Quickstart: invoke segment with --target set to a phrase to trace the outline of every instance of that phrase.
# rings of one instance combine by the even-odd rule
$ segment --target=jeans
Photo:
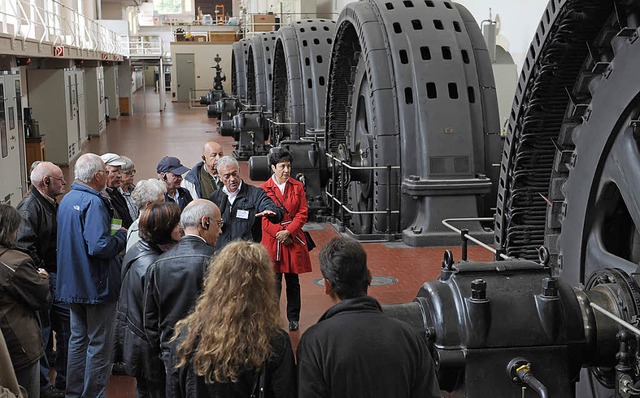
[[[287,314],[287,319],[290,321],[299,321],[301,308],[300,287],[298,274],[290,273],[284,273],[284,277],[286,282]],[[277,300],[279,304],[282,287],[282,277],[283,273],[276,273],[275,276],[277,296]]]
[[[24,388],[27,392],[29,398],[33,397],[38,398],[40,397],[40,381],[39,374],[40,362],[35,363],[22,369],[15,371],[16,377],[18,384]]]
[[[49,368],[54,365],[56,372],[56,378],[54,386],[61,390],[65,390],[66,386],[67,351],[70,334],[70,313],[69,304],[55,300],[56,290],[56,273],[50,273],[49,278],[51,293],[54,298],[50,306],[40,312],[43,327],[42,331],[44,344],[45,348],[50,345],[51,330],[55,331],[56,341],[56,357],[55,364],[50,364],[48,362],[46,354],[40,361],[40,385],[41,389],[47,389],[51,384],[48,379]]]
[[[99,398],[106,397],[106,388],[112,369],[111,357],[114,341],[114,330],[117,301],[100,304],[70,304],[71,314],[70,320],[71,328],[71,336],[69,341],[68,354],[66,398],[80,397],[91,398]]]

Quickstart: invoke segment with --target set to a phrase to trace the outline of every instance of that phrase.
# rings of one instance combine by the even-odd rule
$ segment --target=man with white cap
[[[178,204],[181,209],[184,209],[193,199],[193,198],[187,189],[181,187],[182,177],[183,174],[190,170],[190,169],[182,165],[178,158],[166,156],[158,163],[157,168],[158,178],[164,182],[167,188],[167,192],[165,194],[165,201]]]
[[[105,190],[109,196],[111,204],[115,212],[114,218],[122,220],[122,226],[127,229],[132,225],[133,221],[129,212],[126,200],[118,189],[120,187],[122,179],[121,174],[121,168],[126,162],[120,158],[120,156],[114,153],[106,153],[100,156],[106,167],[106,174],[107,184]]]

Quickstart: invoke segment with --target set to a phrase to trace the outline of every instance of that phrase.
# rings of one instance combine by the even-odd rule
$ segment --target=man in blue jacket
[[[57,278],[57,294],[59,300],[70,303],[70,316],[71,334],[68,349],[67,384],[66,397],[105,397],[106,387],[111,370],[111,355],[113,343],[113,327],[115,323],[116,305],[120,290],[120,264],[118,253],[124,249],[126,244],[126,230],[112,223],[113,214],[108,197],[103,195],[107,180],[105,163],[96,154],[84,154],[75,163],[75,180],[69,193],[63,198],[58,209],[57,250],[58,273]]]

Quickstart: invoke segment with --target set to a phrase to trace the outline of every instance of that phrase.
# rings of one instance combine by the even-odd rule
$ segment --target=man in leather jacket
[[[176,322],[187,316],[192,309],[202,289],[205,272],[214,253],[214,246],[221,232],[222,221],[220,211],[216,205],[205,199],[196,199],[187,205],[181,214],[180,222],[185,234],[175,246],[161,255],[155,263],[147,269],[144,299],[144,328],[149,344],[166,365],[169,358],[170,342]]]
[[[67,347],[70,332],[69,319],[69,304],[55,300],[57,267],[56,251],[57,237],[57,206],[56,197],[63,193],[66,183],[61,168],[50,162],[39,162],[32,170],[30,176],[32,187],[28,195],[24,197],[17,207],[23,219],[17,237],[17,246],[29,254],[38,268],[43,268],[49,273],[51,294],[54,299],[50,305],[43,309],[40,313],[44,346],[47,347],[52,329],[56,334],[56,352],[55,367],[57,375],[54,385],[49,382],[48,377],[49,369],[54,363],[49,364],[46,355],[41,359],[40,377],[41,398],[63,397],[66,384]]]

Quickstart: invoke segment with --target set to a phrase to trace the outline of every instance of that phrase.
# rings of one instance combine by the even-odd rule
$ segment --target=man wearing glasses
[[[56,288],[58,299],[70,304],[70,316],[71,334],[68,349],[66,397],[91,397],[102,398],[106,396],[106,388],[111,372],[111,358],[114,341],[113,327],[116,317],[116,304],[119,297],[121,278],[121,265],[118,255],[125,248],[127,231],[113,222],[114,215],[108,200],[102,193],[107,183],[107,167],[101,158],[95,154],[87,153],[79,157],[74,166],[75,181],[61,202],[58,210],[57,249],[57,259],[58,271]]]
[[[121,167],[126,164],[120,157],[120,156],[114,153],[106,153],[100,156],[105,164],[106,168],[107,185],[105,190],[109,196],[111,204],[115,212],[114,218],[122,220],[122,226],[128,229],[133,222],[133,220],[130,213],[125,199],[118,189],[121,185],[122,181]]]
[[[168,367],[170,342],[176,322],[187,316],[193,308],[202,288],[204,276],[214,252],[214,247],[221,232],[222,221],[220,211],[217,206],[205,199],[196,199],[187,205],[180,215],[180,224],[184,231],[184,235],[177,244],[163,254],[148,268],[145,276],[146,284],[144,296],[144,327],[146,336],[155,354],[157,354]]]
[[[51,162],[41,162],[32,169],[30,176],[32,187],[28,195],[18,204],[17,209],[23,218],[17,237],[17,246],[29,254],[38,268],[44,268],[49,274],[49,282],[53,300],[50,306],[40,311],[44,346],[47,347],[52,329],[56,332],[56,352],[55,367],[57,375],[53,385],[48,378],[49,368],[54,366],[54,362],[49,365],[46,354],[41,360],[40,379],[41,397],[45,398],[56,397],[63,397],[66,386],[66,380],[67,348],[69,336],[69,305],[56,299],[56,286],[57,264],[56,255],[57,233],[57,206],[56,197],[62,194],[66,185],[62,170]]]
[[[221,234],[217,242],[216,249],[220,250],[228,243],[237,239],[249,240],[260,243],[262,234],[262,225],[259,217],[267,217],[270,222],[275,223],[282,221],[284,214],[282,208],[276,205],[263,189],[244,183],[239,174],[239,165],[236,159],[229,156],[223,156],[218,163],[218,171],[224,187],[213,192],[209,199],[215,203],[220,209],[224,223]]]

